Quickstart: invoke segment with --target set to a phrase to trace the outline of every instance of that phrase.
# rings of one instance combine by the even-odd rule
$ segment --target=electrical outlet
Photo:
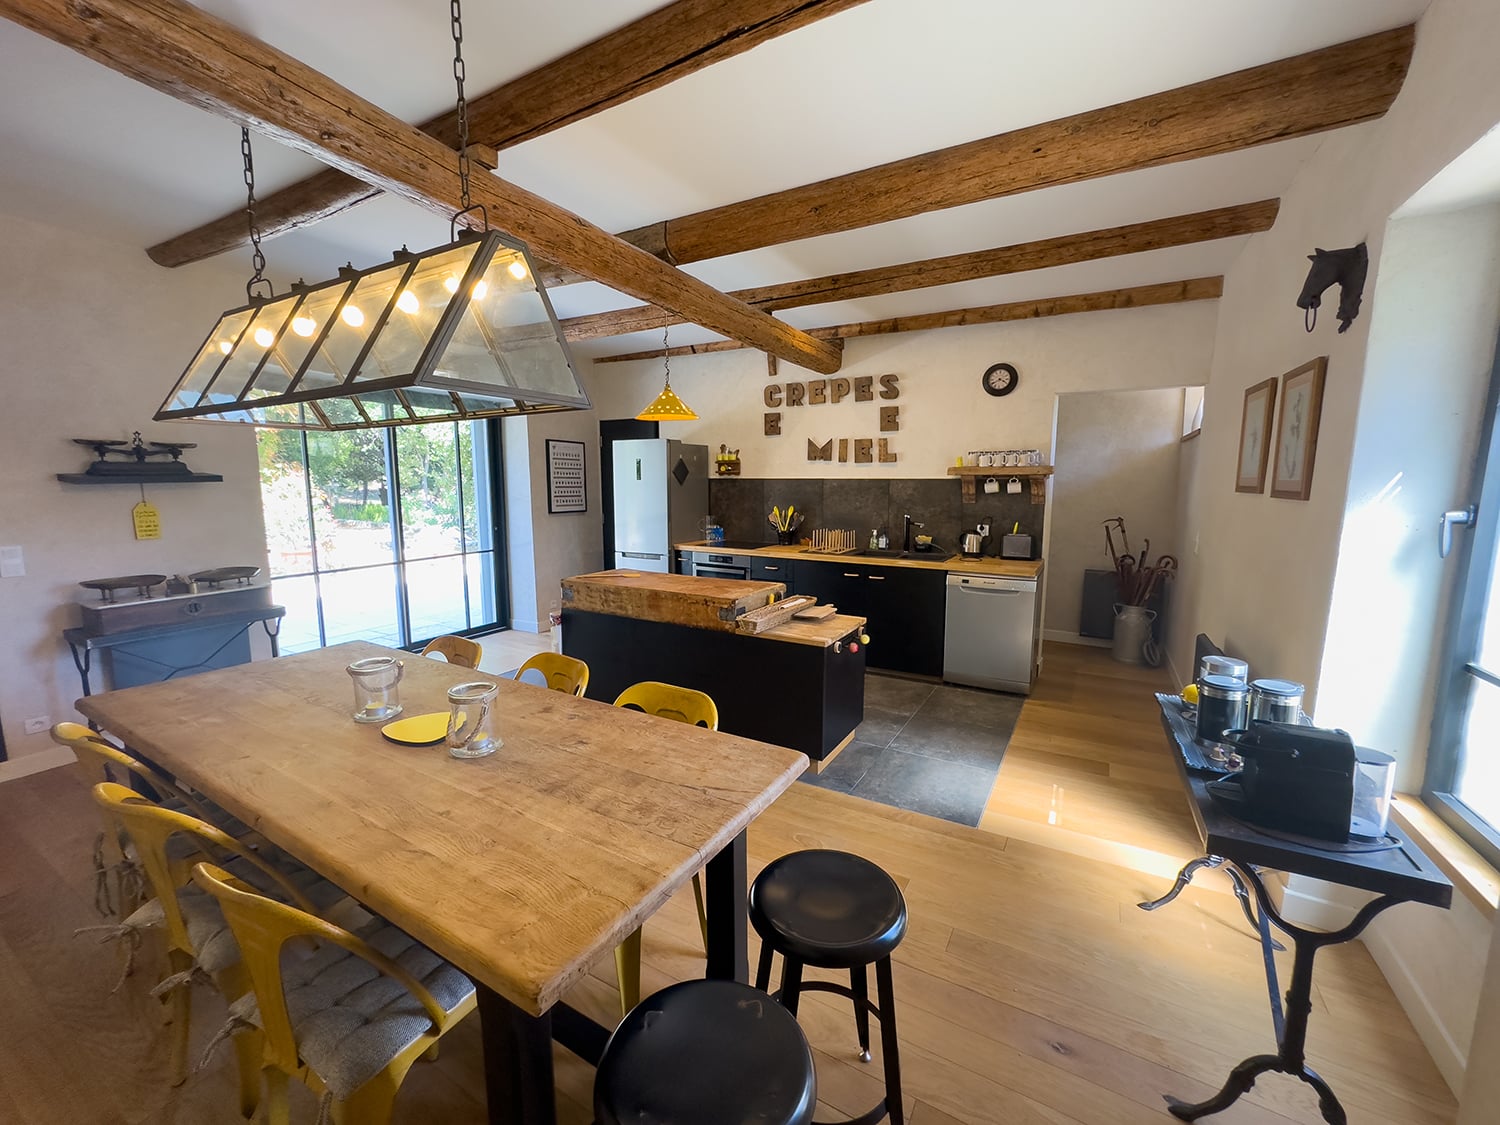
[[[976,527],[977,532],[982,536],[989,536],[991,531],[991,525],[986,522],[979,522]]]
[[[51,726],[50,716],[43,715],[28,718],[24,720],[24,730],[26,734],[38,734],[46,732]]]

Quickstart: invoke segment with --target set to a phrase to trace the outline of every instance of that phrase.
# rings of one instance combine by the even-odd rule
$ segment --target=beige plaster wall
[[[266,563],[255,442],[251,429],[225,425],[153,423],[151,417],[221,311],[243,298],[244,271],[225,261],[169,271],[153,265],[139,247],[107,243],[69,231],[0,214],[0,239],[9,267],[0,272],[0,374],[5,404],[0,411],[0,459],[7,484],[0,491],[0,544],[23,547],[27,576],[0,579],[0,708],[8,751],[14,760],[51,748],[47,735],[24,735],[25,718],[76,719],[72,704],[81,688],[60,631],[78,623],[79,579],[142,573],[179,573],[221,565]],[[82,471],[93,455],[70,441],[75,437],[127,438],[138,429],[146,439],[171,437],[199,443],[184,459],[196,470],[223,474],[224,483],[147,487],[147,498],[161,510],[162,539],[135,541],[130,510],[142,495],[137,485],[79,486],[57,482],[54,473]],[[256,629],[256,652],[269,652]]]
[[[602,569],[602,500],[600,492],[598,415],[593,411],[575,411],[506,419],[502,430],[505,448],[507,553],[510,570],[511,622],[514,628],[531,632],[548,631],[548,604],[558,599],[562,578]],[[548,513],[546,442],[549,438],[584,442],[588,511],[581,513]]]
[[[766,359],[760,352],[738,351],[672,359],[672,385],[701,418],[698,422],[664,424],[664,434],[682,440],[740,449],[745,477],[943,477],[957,455],[972,449],[1039,448],[1050,461],[1056,395],[1076,391],[1175,387],[1202,382],[1209,367],[1216,302],[1195,303],[853,339],[847,342],[840,377],[899,374],[899,399],[782,408],[782,436],[764,436],[764,385],[820,378],[816,374],[782,364],[776,380],[768,379]],[[630,417],[661,389],[661,360],[595,364],[586,379],[600,418]],[[807,461],[807,440],[887,436],[899,460],[887,465]],[[1004,361],[1020,371],[1019,388],[996,399],[982,391],[979,378],[990,365]],[[880,405],[900,406],[900,431],[882,436],[878,430]]]
[[[1493,79],[1493,44],[1500,40],[1500,6],[1489,0],[1436,0],[1419,24],[1415,54],[1405,85],[1384,119],[1327,136],[1284,195],[1274,229],[1253,237],[1225,281],[1196,473],[1187,484],[1188,521],[1182,539],[1201,543],[1195,576],[1184,583],[1193,629],[1174,633],[1174,662],[1185,668],[1193,632],[1205,631],[1252,664],[1252,672],[1303,680],[1320,721],[1360,727],[1363,738],[1403,753],[1401,741],[1420,729],[1432,634],[1439,626],[1447,578],[1400,589],[1402,626],[1378,646],[1350,644],[1358,615],[1331,614],[1330,607],[1366,587],[1389,592],[1389,552],[1345,550],[1360,541],[1361,515],[1400,468],[1422,477],[1420,509],[1432,499],[1431,482],[1453,478],[1472,456],[1462,416],[1410,400],[1422,377],[1411,371],[1398,395],[1384,370],[1384,346],[1370,326],[1381,321],[1386,222],[1406,199],[1500,120],[1500,86]],[[1234,493],[1234,461],[1243,391],[1254,382],[1286,372],[1320,354],[1330,358],[1311,500],[1300,502]],[[1400,913],[1376,925],[1369,945],[1431,1051],[1473,1069],[1500,1065],[1492,1044],[1483,1054],[1469,1052],[1472,1010],[1451,1000],[1481,987],[1478,978],[1445,983],[1439,966],[1471,964],[1490,942],[1489,928],[1470,924],[1447,928],[1403,925]],[[1339,335],[1329,306],[1314,335],[1306,335],[1295,303],[1313,246],[1340,247],[1367,240],[1372,265],[1364,310],[1348,332]],[[1327,706],[1320,697],[1327,657],[1354,651],[1368,661],[1382,683],[1389,667],[1400,665],[1404,712],[1358,712],[1330,679]],[[1402,446],[1376,456],[1390,421],[1404,414],[1423,425],[1422,460]],[[1437,509],[1409,514],[1417,539],[1434,528]],[[1388,607],[1378,598],[1364,601],[1364,616],[1388,614]],[[1397,549],[1403,546],[1405,514],[1393,521]]]
[[[1105,548],[1103,520],[1123,515],[1134,551],[1139,552],[1150,539],[1150,561],[1165,553],[1182,556],[1177,537],[1179,457],[1184,393],[1180,387],[1159,390],[1070,393],[1058,397],[1056,432],[1057,468],[1053,481],[1052,508],[1045,615],[1053,638],[1077,632],[1084,570],[1110,568],[1112,564]]]

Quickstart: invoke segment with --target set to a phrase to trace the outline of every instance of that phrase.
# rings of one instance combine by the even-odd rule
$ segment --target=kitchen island
[[[563,580],[562,651],[590,665],[588,697],[610,703],[628,686],[648,679],[701,690],[715,699],[722,731],[799,750],[808,755],[815,770],[823,768],[851,739],[863,716],[865,662],[862,617],[838,613],[817,621],[793,620],[755,635],[740,629],[738,619],[785,593],[784,584],[613,570]]]
[[[785,583],[789,593],[809,595],[869,621],[873,644],[868,659],[870,668],[937,679],[947,677],[945,624],[951,576],[1027,582],[1038,605],[1042,561],[950,556],[941,553],[861,550],[845,554],[826,554],[795,545],[711,546],[702,542],[676,543],[679,572]],[[1010,652],[1009,664],[1035,667],[1039,658],[1038,624],[1029,618],[1027,628],[992,641]],[[971,678],[959,673],[954,682],[997,687],[988,677]],[[1009,674],[1006,679],[1031,677]]]

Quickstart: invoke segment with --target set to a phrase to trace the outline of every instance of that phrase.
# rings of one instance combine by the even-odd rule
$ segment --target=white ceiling
[[[1430,0],[1258,0],[1253,4],[1204,3],[1199,0],[1060,0],[1025,5],[987,0],[871,0],[622,105],[502,153],[499,174],[612,230],[622,230],[1151,93],[1412,22]],[[146,246],[243,204],[237,127],[130,81],[16,26],[0,20],[0,210]],[[1319,142],[1315,137],[986,202],[691,265],[687,270],[722,288],[739,288],[972,250],[1275,196]],[[440,0],[203,0],[202,6],[317,68],[398,116],[415,122],[440,113],[453,102],[448,6]],[[1223,272],[1244,240],[1229,240],[778,314],[803,327],[1112,288]],[[492,88],[659,6],[661,0],[471,0],[464,13],[468,92]],[[326,278],[344,261],[370,265],[404,242],[416,249],[445,241],[448,224],[410,205],[384,197],[337,218],[265,244],[274,281]],[[262,194],[317,170],[310,158],[262,140],[255,149]],[[554,289],[553,301],[563,317],[636,303],[597,284]],[[582,357],[659,346],[659,333],[577,344]],[[673,344],[715,338],[694,325],[672,330]]]

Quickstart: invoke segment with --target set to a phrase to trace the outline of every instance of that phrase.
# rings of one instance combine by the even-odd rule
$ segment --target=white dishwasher
[[[1037,580],[952,573],[947,576],[943,676],[945,681],[995,690],[1029,694],[1036,665],[1035,648],[1040,609]]]

